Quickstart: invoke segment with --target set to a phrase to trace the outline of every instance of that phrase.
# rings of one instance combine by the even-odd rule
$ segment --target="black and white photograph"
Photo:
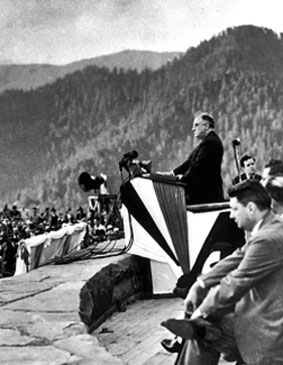
[[[283,1],[278,0],[0,0],[0,364],[8,365],[283,365],[283,124]]]

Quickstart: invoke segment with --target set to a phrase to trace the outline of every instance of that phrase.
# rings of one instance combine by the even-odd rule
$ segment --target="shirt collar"
[[[257,233],[260,227],[262,222],[263,222],[263,218],[259,220],[253,228],[250,234],[252,237]]]

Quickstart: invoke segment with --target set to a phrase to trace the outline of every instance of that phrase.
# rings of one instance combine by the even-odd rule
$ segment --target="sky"
[[[184,52],[191,47],[198,46],[202,40],[208,40],[229,27],[251,24],[271,29],[278,33],[283,32],[283,0],[0,0],[0,63],[37,63],[66,64],[76,61],[131,49],[164,52],[179,51]]]

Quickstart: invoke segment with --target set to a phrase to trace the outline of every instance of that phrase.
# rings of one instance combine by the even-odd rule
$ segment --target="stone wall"
[[[80,294],[80,301],[79,314],[82,321],[86,326],[89,333],[98,327],[108,317],[115,311],[121,311],[126,310],[126,304],[134,301],[142,297],[150,296],[152,291],[149,264],[149,260],[136,256],[128,255],[120,260],[116,263],[112,263],[102,269],[86,282],[82,288]]]

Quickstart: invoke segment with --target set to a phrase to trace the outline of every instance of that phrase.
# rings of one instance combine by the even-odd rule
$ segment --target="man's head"
[[[271,206],[271,200],[266,190],[258,181],[254,180],[246,180],[236,185],[235,185],[228,189],[228,194],[230,198],[230,209],[231,207],[230,217],[236,221],[238,227],[248,231],[252,231],[257,222],[259,222],[270,208]]]
[[[275,175],[279,173],[283,173],[283,161],[274,159],[271,159],[264,167],[262,174],[261,184],[264,186],[265,186],[270,177]]]
[[[266,189],[272,200],[272,209],[273,209],[275,213],[282,214],[283,212],[283,173],[273,176],[267,181],[266,185]]]
[[[212,117],[207,113],[202,113],[198,115],[197,115],[194,120],[192,130],[194,133],[194,137],[201,140],[205,138],[208,133],[213,129],[214,129],[214,121]]]
[[[240,164],[242,168],[243,168],[245,172],[248,177],[253,176],[256,172],[256,162],[255,158],[251,156],[246,154],[247,155],[242,156],[240,160]]]

